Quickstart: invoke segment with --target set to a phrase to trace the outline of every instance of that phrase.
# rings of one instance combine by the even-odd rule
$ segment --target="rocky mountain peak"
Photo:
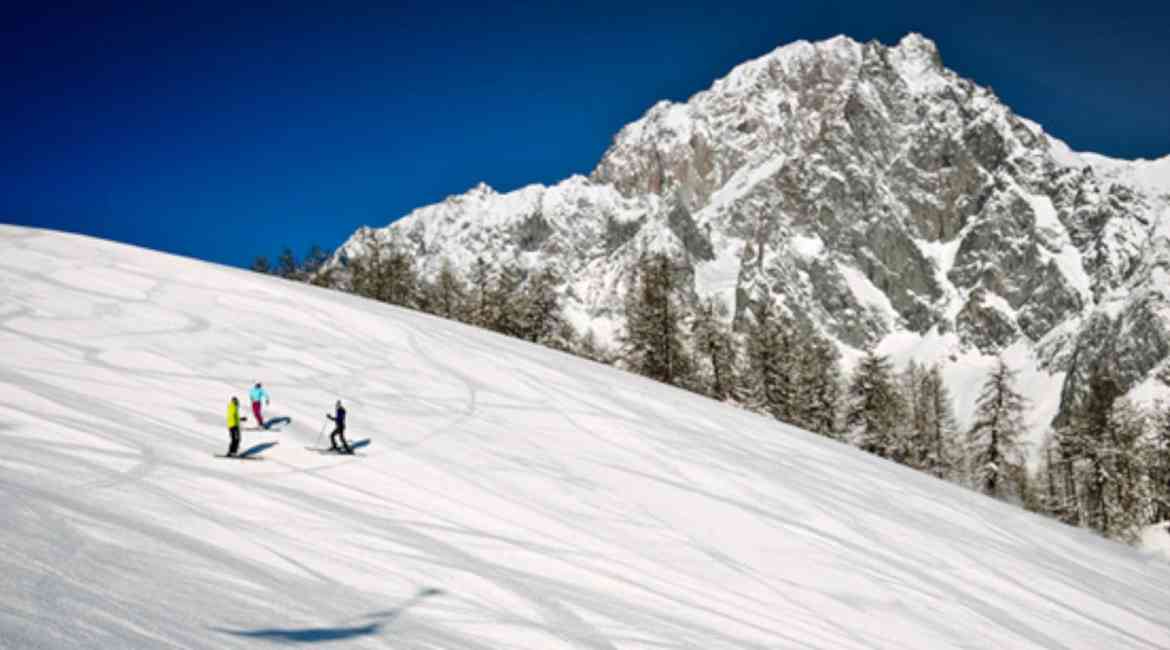
[[[1073,152],[1036,124],[1016,115],[991,92],[945,68],[934,41],[911,33],[892,46],[837,37],[825,41],[792,43],[738,66],[684,103],[661,101],[618,133],[590,176],[500,194],[483,184],[449,202],[417,210],[386,228],[387,237],[416,250],[425,273],[436,272],[443,257],[466,267],[479,256],[496,265],[555,266],[567,280],[562,290],[579,327],[610,331],[622,321],[622,291],[639,256],[649,250],[672,252],[689,265],[692,297],[718,295],[740,319],[753,302],[775,301],[839,343],[848,358],[869,346],[929,361],[985,358],[1010,350],[1047,382],[1076,395],[1085,365],[1104,353],[1125,357],[1126,385],[1136,386],[1151,376],[1170,351],[1170,300],[1152,288],[1168,242],[1151,234],[1170,220],[1170,161],[1122,161]],[[1112,337],[1108,349],[1100,345],[1103,331]],[[1125,333],[1141,332],[1140,343]]]

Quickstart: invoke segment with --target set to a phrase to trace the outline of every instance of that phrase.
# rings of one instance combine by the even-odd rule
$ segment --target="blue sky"
[[[1170,38],[1165,3],[1109,3],[1080,8],[1063,3],[884,3],[644,3],[597,0],[586,5],[407,3],[377,8],[341,3],[299,8],[292,2],[277,10],[208,3],[196,8],[111,4],[97,9],[32,9],[7,14],[0,27],[0,124],[0,221],[86,233],[223,263],[245,265],[258,254],[274,255],[286,244],[299,253],[315,243],[332,249],[361,224],[382,226],[412,209],[463,191],[482,180],[502,191],[590,171],[617,131],[660,99],[684,100],[739,63],[797,39],[817,40],[839,34],[892,44],[912,30],[936,40],[946,65],[994,91],[1014,109],[1077,148],[1126,158],[1170,155]]]

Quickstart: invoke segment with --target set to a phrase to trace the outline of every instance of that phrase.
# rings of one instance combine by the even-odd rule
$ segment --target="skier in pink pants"
[[[249,394],[251,401],[253,413],[259,426],[266,429],[265,422],[262,415],[261,409],[262,403],[266,406],[269,402],[269,396],[266,390],[262,386],[258,381],[251,390]]]

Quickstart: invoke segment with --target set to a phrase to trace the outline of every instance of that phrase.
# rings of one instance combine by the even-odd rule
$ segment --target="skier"
[[[226,455],[230,457],[237,454],[240,441],[240,422],[247,419],[240,417],[239,410],[239,403],[237,397],[233,396],[229,402],[227,412],[227,424],[230,436],[230,446]]]
[[[354,454],[353,450],[349,445],[344,436],[346,411],[342,405],[342,401],[338,400],[335,407],[335,415],[331,415],[327,414],[327,418],[335,422],[335,428],[330,437],[331,449],[340,453]],[[341,441],[341,447],[338,446],[337,439]]]
[[[267,428],[264,421],[261,410],[261,401],[266,406],[269,402],[269,396],[267,392],[262,386],[260,382],[257,382],[250,392],[250,396],[252,407],[252,411],[256,418],[258,427]]]

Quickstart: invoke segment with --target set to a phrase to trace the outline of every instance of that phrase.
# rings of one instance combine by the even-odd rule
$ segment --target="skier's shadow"
[[[247,457],[255,455],[276,446],[279,442],[264,442],[253,446],[245,450],[238,455],[241,457]]]
[[[374,618],[382,620],[362,625],[306,628],[273,628],[249,630],[237,630],[221,628],[211,628],[216,631],[241,637],[265,639],[277,643],[316,643],[342,640],[379,634],[386,625],[393,622],[401,614],[429,597],[443,594],[441,589],[427,588],[420,591],[397,608],[369,614],[360,618]]]

